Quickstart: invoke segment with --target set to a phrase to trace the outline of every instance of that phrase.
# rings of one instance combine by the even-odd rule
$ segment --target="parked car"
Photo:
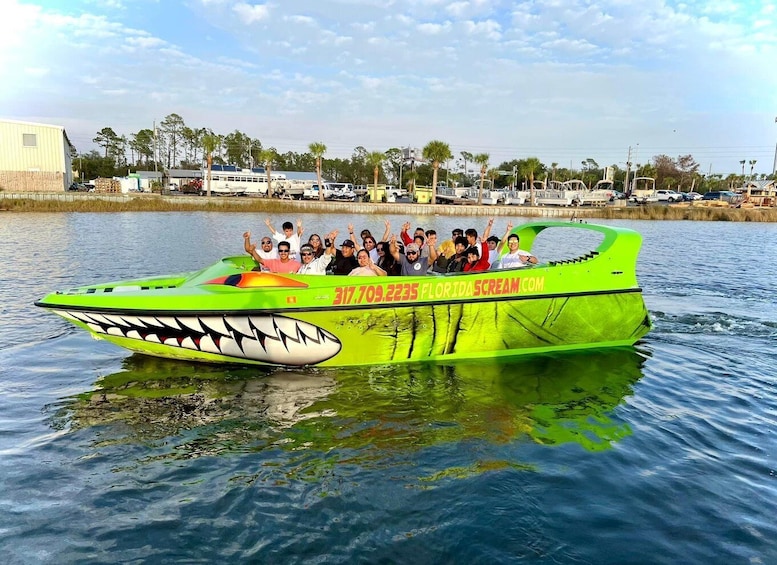
[[[85,192],[89,190],[88,189],[84,184],[76,182],[74,182],[69,186],[68,190],[71,191],[81,191]]]
[[[673,190],[657,190],[656,193],[657,200],[660,202],[667,202],[671,203],[675,202],[679,202],[683,200],[683,196],[679,193]]]
[[[729,203],[735,203],[742,199],[740,195],[732,191],[712,191],[703,195],[702,200],[707,201],[716,200],[721,201],[725,201]]]
[[[702,195],[700,193],[694,192],[690,192],[686,193],[683,193],[683,197],[685,201],[691,201],[700,200],[702,199]]]

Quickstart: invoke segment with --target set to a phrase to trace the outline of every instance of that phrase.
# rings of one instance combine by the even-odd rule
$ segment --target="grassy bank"
[[[699,203],[688,205],[610,206],[599,208],[577,208],[453,205],[362,203],[304,201],[288,201],[258,198],[188,197],[105,195],[42,193],[27,195],[0,193],[0,210],[16,212],[147,212],[206,211],[272,214],[307,213],[334,213],[424,215],[539,217],[563,219],[572,217],[589,219],[600,218],[610,219],[777,222],[777,208],[736,208],[704,206]]]

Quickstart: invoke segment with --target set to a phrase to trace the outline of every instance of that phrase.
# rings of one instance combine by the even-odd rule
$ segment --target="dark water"
[[[301,371],[211,367],[130,355],[31,305],[49,290],[83,283],[194,270],[225,255],[240,253],[242,230],[262,231],[264,217],[229,214],[4,214],[0,218],[0,561],[12,563],[134,562],[381,563],[777,563],[777,401],[775,394],[777,323],[774,289],[777,278],[777,226],[765,224],[666,222],[611,222],[639,229],[645,239],[638,275],[656,328],[635,349],[536,357],[491,363]],[[485,227],[485,219],[410,218],[447,236],[452,227]],[[347,227],[347,216],[301,216],[310,233]],[[543,259],[589,242],[544,241]],[[382,219],[369,217],[356,224],[382,236]]]

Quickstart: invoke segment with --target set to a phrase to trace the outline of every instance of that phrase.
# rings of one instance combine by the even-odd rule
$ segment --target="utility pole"
[[[631,146],[629,146],[627,159],[626,166],[626,172],[624,184],[624,193],[627,197],[630,196],[630,181],[629,176],[630,178],[631,156]]]
[[[158,161],[157,140],[157,130],[155,120],[153,123],[153,140],[154,148],[153,146],[154,160],[154,171],[155,173],[154,178],[155,182],[159,182],[157,165]],[[162,188],[160,185],[160,195]]]

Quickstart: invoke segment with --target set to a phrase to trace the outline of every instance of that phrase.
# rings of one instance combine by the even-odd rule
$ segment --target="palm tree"
[[[314,142],[309,145],[309,150],[316,161],[316,169],[319,192],[319,200],[324,201],[324,190],[322,185],[321,170],[321,164],[322,158],[327,148],[322,142]]]
[[[535,173],[541,170],[543,166],[539,159],[535,157],[531,157],[524,160],[522,166],[522,173],[529,177],[530,195],[530,202],[531,206],[535,206],[535,196],[534,177]]]
[[[449,145],[440,140],[432,140],[422,149],[422,154],[425,159],[432,162],[433,166],[433,174],[431,204],[436,204],[437,183],[439,167],[442,162],[452,158],[452,154]]]
[[[556,170],[558,166],[558,164],[557,162],[553,162],[552,164],[551,162],[552,172],[552,180],[555,181],[556,179]]]
[[[480,165],[480,187],[478,195],[478,205],[482,205],[482,195],[484,186],[484,182],[490,156],[489,154],[484,153],[482,154],[478,154],[473,157],[473,161]]]
[[[460,154],[464,162],[464,177],[463,181],[466,182],[467,178],[467,162],[473,162],[473,155],[471,152],[465,151],[461,151]]]
[[[373,168],[374,180],[373,196],[372,201],[377,202],[378,201],[377,190],[380,169],[386,159],[386,154],[379,151],[368,152],[366,156],[366,161],[369,166]]]
[[[271,149],[263,149],[258,152],[257,157],[258,162],[264,166],[267,176],[267,184],[268,188],[267,195],[268,197],[272,195],[271,187],[272,188],[271,180],[272,164],[276,156],[276,153],[274,149],[270,148]]]
[[[206,183],[207,193],[207,197],[211,197],[211,171],[212,167],[213,153],[220,143],[219,137],[209,132],[202,136],[202,142],[203,150],[206,156],[207,164],[207,178]]]

